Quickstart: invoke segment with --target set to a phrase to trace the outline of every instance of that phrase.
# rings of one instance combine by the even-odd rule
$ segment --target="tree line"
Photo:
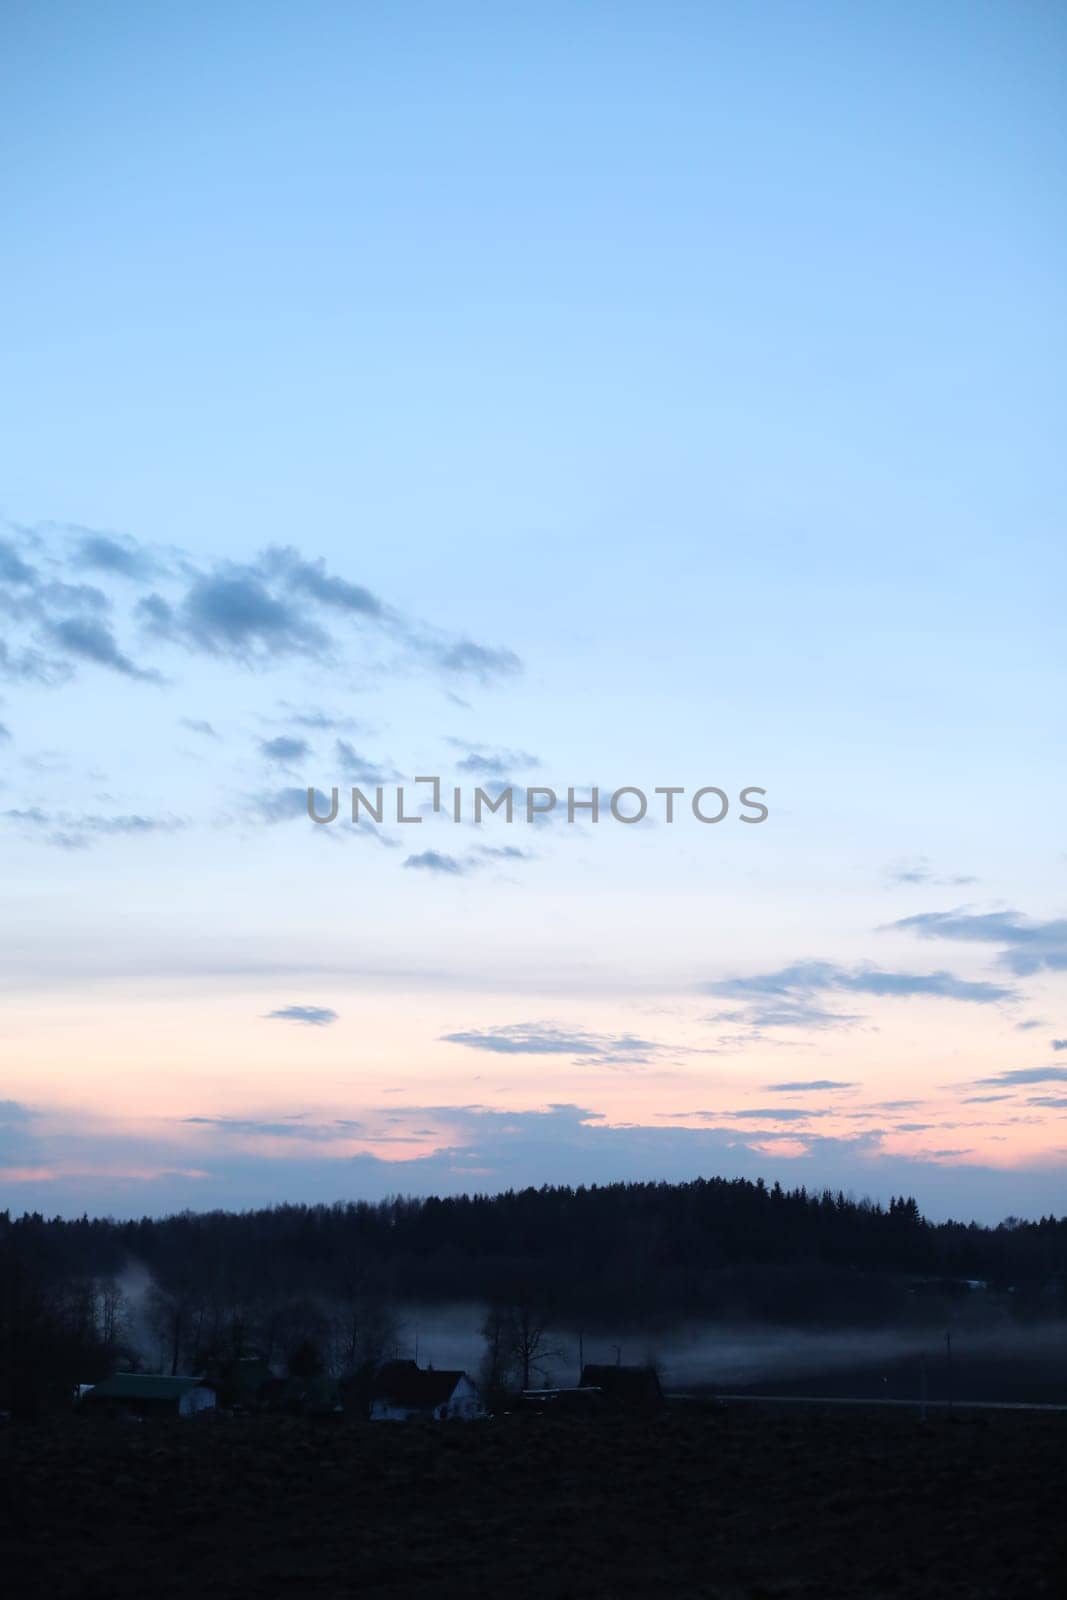
[[[0,1214],[0,1410],[15,1408],[21,1396],[49,1397],[131,1360],[176,1373],[254,1354],[268,1361],[309,1360],[339,1374],[365,1374],[394,1351],[403,1305],[465,1301],[485,1305],[527,1369],[531,1329],[553,1320],[621,1321],[664,1326],[685,1317],[762,1320],[787,1324],[895,1324],[927,1314],[971,1280],[986,1284],[1011,1315],[1063,1314],[1067,1261],[1067,1218],[1009,1219],[995,1227],[927,1220],[912,1197],[894,1197],[887,1206],[829,1191],[816,1193],[741,1179],[710,1178],[682,1184],[642,1183],[531,1188],[501,1194],[275,1207],[241,1213],[218,1211],[126,1220]],[[122,1285],[132,1266],[151,1281],[132,1328]],[[516,1309],[533,1322],[514,1330]]]

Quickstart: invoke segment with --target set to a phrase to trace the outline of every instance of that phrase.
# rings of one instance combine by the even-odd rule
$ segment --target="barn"
[[[167,1376],[154,1374],[118,1373],[100,1381],[86,1390],[81,1402],[89,1413],[140,1417],[193,1416],[216,1407],[216,1391],[194,1376]]]
[[[421,1369],[414,1360],[395,1360],[385,1364],[379,1371],[372,1386],[370,1420],[405,1420],[418,1417],[436,1420],[474,1419],[485,1415],[476,1387],[464,1371],[431,1368]]]

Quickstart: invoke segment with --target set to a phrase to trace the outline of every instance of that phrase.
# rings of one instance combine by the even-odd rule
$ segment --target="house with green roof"
[[[133,1373],[116,1373],[88,1388],[82,1398],[82,1404],[90,1413],[141,1417],[156,1416],[172,1416],[189,1417],[214,1409],[216,1405],[216,1392],[199,1377]]]

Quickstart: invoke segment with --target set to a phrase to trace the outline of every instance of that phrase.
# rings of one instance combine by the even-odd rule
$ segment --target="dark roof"
[[[588,1364],[582,1368],[581,1383],[583,1387],[589,1386],[599,1388],[605,1396],[615,1399],[633,1401],[657,1401],[663,1396],[658,1376],[654,1368],[650,1366],[631,1366]]]
[[[430,1410],[449,1401],[460,1379],[467,1375],[461,1370],[421,1369],[412,1360],[397,1360],[385,1364],[376,1376],[372,1390],[372,1398],[386,1401],[399,1407]]]
[[[179,1402],[183,1395],[201,1384],[201,1378],[191,1376],[168,1376],[153,1374],[117,1373],[96,1383],[89,1392],[89,1397],[106,1399]]]

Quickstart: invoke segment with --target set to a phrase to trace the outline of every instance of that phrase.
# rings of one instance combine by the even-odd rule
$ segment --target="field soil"
[[[875,1600],[879,1597],[1060,1597],[1067,1594],[1067,1415],[967,1412],[921,1422],[910,1413],[742,1404],[673,1406],[652,1419],[502,1417],[482,1423],[425,1425],[260,1417],[124,1423],[77,1418],[0,1430],[0,1589],[8,1600],[140,1600],[363,1596],[527,1600],[618,1600],[664,1596],[730,1600],[801,1596]]]

